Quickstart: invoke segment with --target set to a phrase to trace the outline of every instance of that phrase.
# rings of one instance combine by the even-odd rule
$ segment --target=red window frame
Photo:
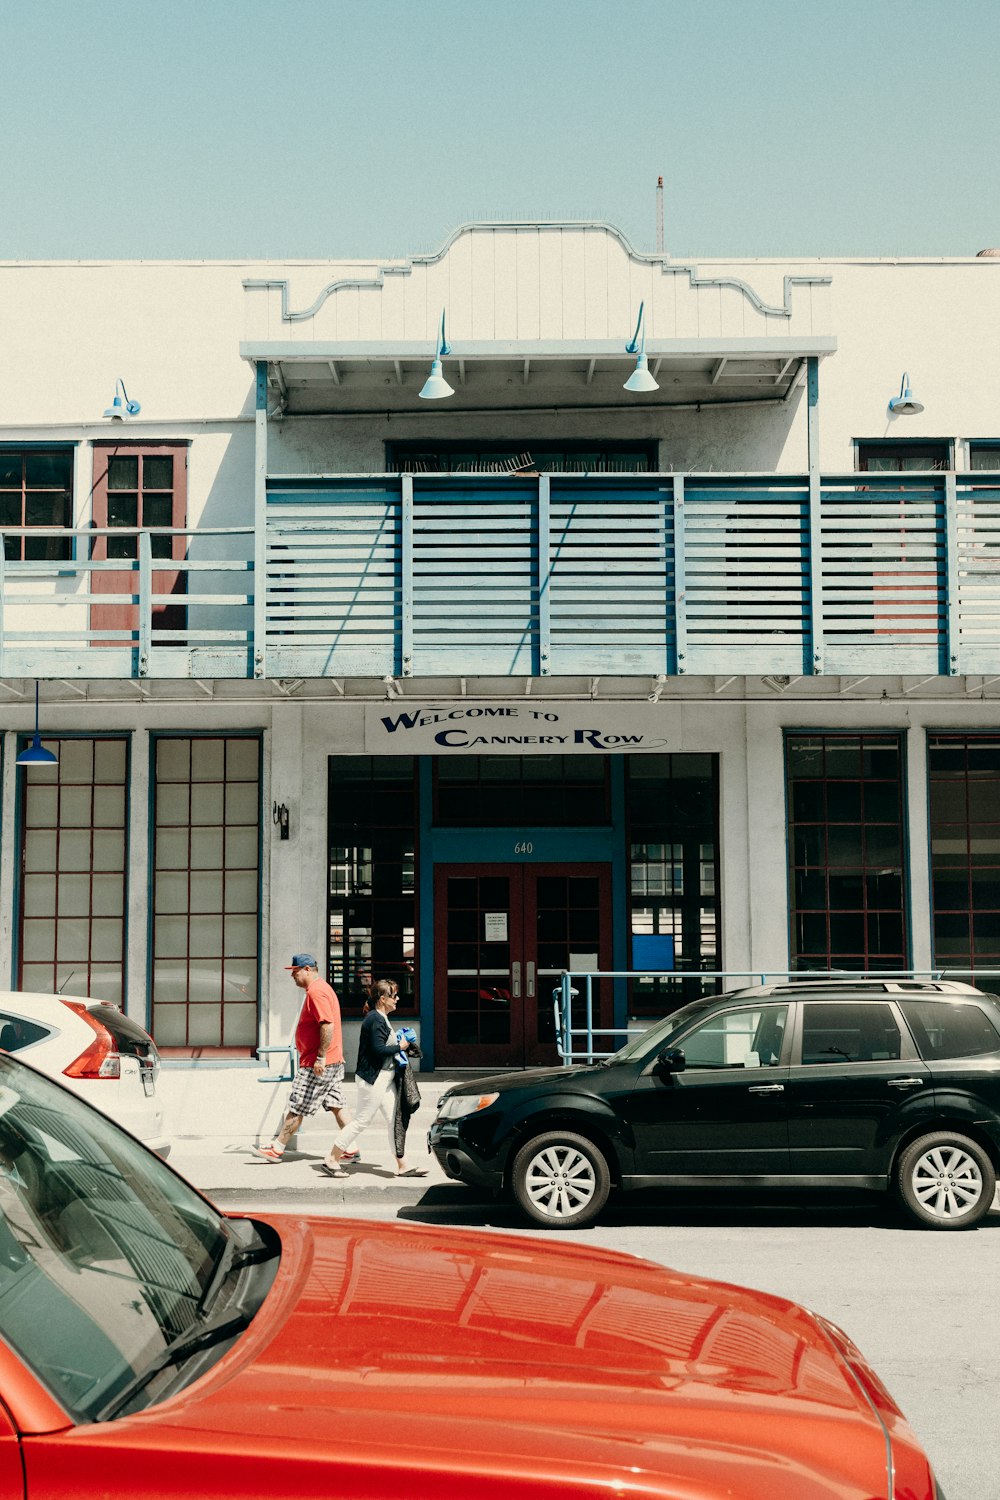
[[[112,496],[135,496],[135,532],[164,522],[146,523],[144,500],[170,494],[170,527],[183,528],[187,525],[188,442],[178,441],[157,444],[110,441],[93,444],[92,518],[95,529],[107,528],[113,510]],[[138,607],[130,602],[119,604],[93,604],[90,615],[90,630],[138,631]],[[117,570],[102,570],[94,576],[92,593],[134,595],[138,590],[138,574],[132,566]],[[165,602],[153,608],[153,628],[159,630],[183,630],[187,621],[185,605]],[[153,577],[153,594],[172,596],[186,593],[187,574],[179,570],[156,570]],[[136,489],[110,489],[111,460],[121,457],[137,459]],[[144,466],[147,458],[172,458],[172,485],[144,488]],[[184,561],[187,550],[187,538],[182,535],[153,536],[153,557]],[[108,545],[112,538],[96,535],[92,544],[92,561],[106,562],[116,557],[116,548]],[[121,637],[94,644],[122,645]],[[138,557],[138,537],[134,536],[135,546],[131,555]]]

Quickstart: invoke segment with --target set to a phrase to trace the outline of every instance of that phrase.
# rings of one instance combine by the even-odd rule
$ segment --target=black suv
[[[531,1222],[553,1228],[581,1227],[596,1219],[612,1188],[688,1186],[847,1187],[894,1189],[910,1214],[930,1229],[963,1229],[979,1223],[993,1205],[1000,1158],[1000,999],[960,983],[857,979],[762,986],[695,1001],[635,1038],[615,1056],[592,1065],[530,1070],[454,1086],[443,1095],[428,1141],[449,1177],[511,1195]]]

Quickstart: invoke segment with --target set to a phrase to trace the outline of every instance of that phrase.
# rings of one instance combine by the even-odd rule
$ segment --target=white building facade
[[[799,969],[1000,970],[1000,265],[996,259],[686,263],[638,253],[607,224],[464,225],[436,253],[396,262],[0,264],[4,354],[0,438],[2,784],[0,960],[13,988],[101,995],[125,1005],[179,1064],[259,1069],[253,1049],[287,1041],[299,998],[283,971],[293,951],[315,951],[356,1022],[366,975],[395,977],[431,1067],[494,1069],[556,1059],[552,993],[562,971],[666,971],[677,977],[594,981],[595,1023],[610,1035],[733,977]],[[41,742],[58,756],[51,768],[15,764],[34,731],[37,682]],[[443,344],[448,397],[420,399],[432,356]],[[105,416],[117,379],[138,413]],[[623,389],[643,351],[653,388]]]

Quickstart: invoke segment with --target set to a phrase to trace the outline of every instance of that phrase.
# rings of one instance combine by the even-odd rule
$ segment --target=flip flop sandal
[[[348,1172],[339,1167],[333,1167],[324,1162],[319,1165],[319,1171],[326,1176],[333,1178],[344,1179],[349,1176]]]
[[[401,1172],[397,1172],[396,1176],[401,1178],[420,1177],[426,1177],[428,1175],[428,1169],[415,1168],[411,1168]]]

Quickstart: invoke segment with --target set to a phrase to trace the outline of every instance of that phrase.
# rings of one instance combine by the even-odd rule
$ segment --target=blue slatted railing
[[[139,533],[137,560],[92,560],[93,529],[5,528],[0,558],[0,674],[31,676],[336,676],[531,676],[597,674],[993,673],[1000,645],[1000,474],[890,474],[838,475],[366,476],[269,480],[263,578],[255,576],[252,528],[188,528],[184,560],[153,558],[149,531]],[[157,629],[154,606],[165,568],[183,576],[182,621],[172,630]],[[71,537],[74,551],[67,560],[13,560],[22,542]],[[254,617],[263,622],[264,640],[254,637]]]

